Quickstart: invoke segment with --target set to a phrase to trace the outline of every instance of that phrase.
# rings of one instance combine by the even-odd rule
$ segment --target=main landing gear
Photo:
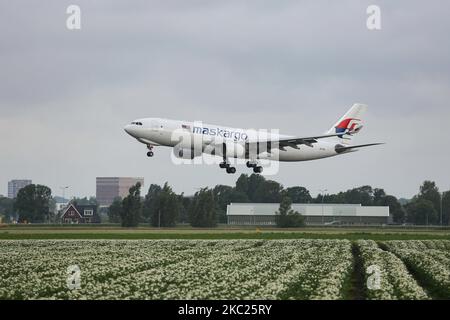
[[[153,150],[152,152],[153,146],[151,145],[147,145],[147,147],[149,151],[147,152],[147,156],[149,157],[153,157],[154,153]]]
[[[223,163],[222,161],[219,165],[220,168],[225,168],[227,173],[229,174],[233,174],[236,172],[236,168],[231,166],[229,162],[227,160],[226,144],[224,142],[222,145],[222,149]]]
[[[246,164],[248,168],[253,168],[253,172],[256,173],[262,173],[263,169],[263,167],[259,166],[258,165],[256,162],[252,162],[248,161],[247,162]]]
[[[230,174],[234,174],[236,172],[236,168],[231,166],[228,162],[224,161],[219,164],[219,167],[223,169],[224,168],[225,168],[227,173]]]

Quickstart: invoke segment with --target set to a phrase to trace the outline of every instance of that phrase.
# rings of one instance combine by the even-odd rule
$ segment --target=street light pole
[[[329,191],[326,189],[319,189],[320,193],[321,191],[322,198],[321,205],[322,203],[321,208],[322,206],[321,210],[322,208],[321,212],[322,210],[322,224],[324,224],[324,204],[323,206],[324,202],[324,192]]]
[[[440,225],[442,228],[443,222],[443,192],[441,192],[440,195]]]
[[[62,198],[63,196],[63,202],[65,199],[65,190],[69,188],[69,186],[64,186],[59,188],[62,190],[62,196],[63,194]]]

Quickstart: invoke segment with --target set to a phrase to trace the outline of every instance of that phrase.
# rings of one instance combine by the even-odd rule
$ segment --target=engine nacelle
[[[190,148],[174,147],[173,150],[175,157],[183,159],[194,159],[194,157],[197,157],[201,155],[201,151],[199,152],[195,152],[194,148]]]
[[[338,144],[336,144],[335,147],[335,152],[339,154],[345,152],[346,152],[347,149],[346,149],[344,145]]]
[[[230,142],[226,142],[226,157],[235,158],[244,158],[245,156],[245,148],[242,144]]]

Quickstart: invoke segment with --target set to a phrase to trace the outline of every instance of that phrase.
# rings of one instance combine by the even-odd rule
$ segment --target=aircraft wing
[[[319,139],[323,139],[326,138],[339,136],[340,137],[347,134],[349,135],[351,133],[340,133],[336,134],[330,134],[314,136],[306,137],[293,137],[277,139],[266,139],[246,142],[250,145],[255,144],[262,144],[267,143],[268,145],[277,144],[279,149],[285,151],[285,147],[291,147],[295,149],[299,149],[298,146],[303,144],[312,147],[312,143],[317,143]]]

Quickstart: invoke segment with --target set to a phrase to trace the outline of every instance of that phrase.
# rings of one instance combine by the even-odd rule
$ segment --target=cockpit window
[[[140,122],[133,122],[135,121],[131,122],[131,124],[142,126],[142,123]]]

